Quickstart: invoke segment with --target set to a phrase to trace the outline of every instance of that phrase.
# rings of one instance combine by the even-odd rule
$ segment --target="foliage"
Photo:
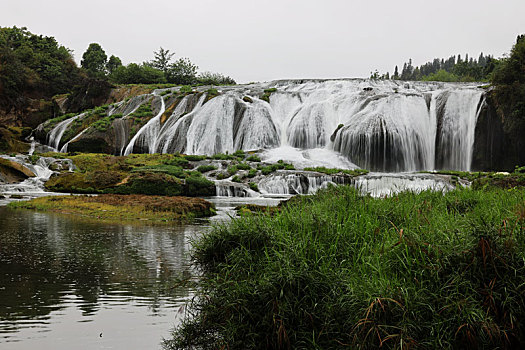
[[[294,166],[292,164],[286,163],[282,160],[279,160],[278,163],[269,165],[261,165],[261,164],[257,166],[257,169],[260,170],[263,175],[267,175],[278,170],[295,170]]]
[[[256,155],[251,155],[245,160],[249,161],[254,162],[261,162],[261,159]]]
[[[257,183],[251,182],[249,184],[250,189],[256,192],[259,192],[259,189]]]
[[[404,193],[389,198],[377,199],[361,195],[354,188],[339,186],[320,191],[316,195],[295,197],[272,215],[249,215],[215,227],[194,244],[193,257],[203,273],[186,318],[164,345],[165,349],[267,349],[343,349],[458,348],[518,348],[525,340],[524,324],[525,312],[525,210],[522,191],[495,190],[486,192],[464,189],[444,194],[440,192]]]
[[[109,79],[115,83],[124,84],[162,84],[167,82],[165,76],[164,72],[160,70],[145,64],[130,63],[126,66],[119,66],[110,74]]]
[[[111,56],[106,64],[106,69],[109,75],[111,75],[117,68],[122,66],[122,62],[121,62],[120,58],[117,57],[113,55],[111,55]]]
[[[202,84],[203,85],[234,85],[236,84],[235,80],[228,76],[225,76],[219,73],[205,72],[198,74],[197,79],[198,83]]]
[[[106,72],[107,55],[101,46],[97,43],[91,43],[86,50],[82,56],[81,65],[88,73],[91,76],[99,78],[103,78],[105,76]]]
[[[525,140],[522,135],[525,135],[525,35],[519,35],[515,44],[511,50],[509,57],[503,60],[497,67],[494,72],[492,82],[495,88],[492,95],[496,104],[498,112],[503,122],[503,127],[513,146],[511,152],[516,154],[516,163],[525,164]]]
[[[206,159],[207,157],[203,155],[184,155],[184,158],[188,160],[189,161],[200,161]]]
[[[32,34],[25,27],[19,28],[15,27],[5,28],[0,27],[0,92],[0,107],[12,106],[21,107],[24,103],[24,97],[39,98],[50,98],[55,95],[68,92],[74,86],[80,82],[80,72],[73,59],[70,50],[58,44],[55,38]]]
[[[422,77],[422,79],[420,80],[427,81],[433,81],[452,82],[456,82],[460,80],[458,76],[442,69],[438,71],[439,72],[429,74],[429,75]]]
[[[196,77],[198,66],[194,65],[188,58],[181,58],[172,64],[171,64],[166,72],[166,78],[168,82],[178,84],[194,84],[196,81]]]
[[[264,94],[261,96],[261,100],[263,100],[269,103],[270,101],[270,95],[278,90],[276,89],[278,88],[269,88],[264,90]]]
[[[191,93],[193,92],[193,88],[192,87],[188,85],[183,85],[185,86],[181,86],[179,90],[180,93]]]
[[[412,59],[404,63],[401,74],[399,74],[398,66],[395,66],[394,74],[381,74],[376,70],[370,77],[374,79],[412,80],[435,81],[453,82],[458,81],[488,81],[492,73],[499,62],[490,55],[484,55],[482,52],[477,59],[468,56],[468,53],[463,60],[460,55],[452,56],[447,59],[442,59],[436,58],[429,62],[417,67],[413,67]]]
[[[151,67],[158,69],[167,74],[168,70],[169,70],[170,62],[172,58],[174,55],[174,53],[170,53],[170,50],[166,50],[161,47],[160,47],[159,51],[154,51],[154,60],[150,63]]]
[[[202,165],[198,167],[195,169],[201,173],[205,173],[210,171],[218,169],[216,168],[218,167],[211,165]]]

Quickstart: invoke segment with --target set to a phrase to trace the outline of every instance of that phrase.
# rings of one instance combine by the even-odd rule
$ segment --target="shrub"
[[[218,169],[216,168],[218,167],[211,165],[202,165],[197,168],[197,171],[201,173],[205,173],[210,171]]]
[[[188,160],[189,161],[199,161],[203,160],[207,158],[205,155],[184,155],[184,158]]]
[[[188,85],[183,85],[185,86],[181,86],[179,91],[181,92],[179,93],[191,93],[193,92],[193,88],[192,87]]]
[[[249,161],[256,162],[261,162],[261,159],[256,155],[251,155],[245,160]]]
[[[252,178],[256,176],[257,174],[257,169],[251,168],[253,169],[250,169],[247,175],[247,177]]]

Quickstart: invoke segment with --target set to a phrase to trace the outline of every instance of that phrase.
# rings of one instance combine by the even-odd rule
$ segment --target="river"
[[[197,220],[189,224],[153,226],[109,224],[68,215],[9,209],[0,205],[0,349],[159,349],[163,337],[169,337],[170,331],[183,317],[186,303],[191,299],[193,289],[176,282],[180,279],[195,279],[197,274],[190,262],[189,253],[190,241],[197,238],[215,222],[227,220],[234,214],[233,207],[241,202],[275,205],[279,202],[278,198],[240,199],[211,198],[218,208],[218,215],[210,219]]]

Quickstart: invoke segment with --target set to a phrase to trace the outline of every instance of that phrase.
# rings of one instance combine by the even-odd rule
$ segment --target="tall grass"
[[[304,348],[310,349],[443,348],[512,348],[525,342],[525,190],[495,190],[487,191],[457,190],[446,194],[426,192],[420,194],[404,193],[385,199],[364,197],[351,187],[332,187],[313,196],[295,197],[274,216],[254,215],[235,220],[204,235],[194,246],[194,258],[203,273],[199,291],[184,322],[164,344],[165,349],[188,348],[217,349],[281,349]]]

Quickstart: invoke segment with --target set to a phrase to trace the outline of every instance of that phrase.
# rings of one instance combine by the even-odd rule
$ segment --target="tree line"
[[[82,56],[81,67],[91,76],[100,79],[107,79],[111,82],[119,84],[146,84],[169,83],[181,85],[201,84],[206,85],[221,85],[236,84],[235,80],[230,77],[219,73],[205,72],[198,74],[197,73],[199,67],[193,63],[187,58],[180,58],[174,61],[173,60],[174,53],[161,47],[158,51],[153,51],[154,57],[151,61],[147,61],[140,64],[136,63],[131,63],[125,66],[119,57],[112,55],[108,58],[106,53],[99,43],[91,43]]]
[[[232,78],[218,73],[205,72],[198,74],[198,67],[187,58],[180,58],[173,61],[174,54],[162,48],[153,53],[153,60],[146,62],[123,65],[121,59],[113,55],[109,57],[98,43],[92,43],[83,54],[80,68],[75,63],[72,50],[58,43],[55,38],[31,33],[24,27],[15,27],[0,27],[0,110],[7,111],[26,108],[29,100],[48,100],[54,95],[77,92],[80,97],[102,95],[110,89],[112,84],[133,84],[168,83],[184,85],[195,84],[215,85],[236,84]]]
[[[492,56],[481,53],[478,58],[470,57],[467,53],[463,59],[460,55],[453,55],[446,59],[442,58],[436,58],[424,64],[414,67],[411,59],[403,64],[401,72],[396,64],[393,74],[388,73],[380,74],[377,70],[371,73],[370,78],[386,80],[390,79],[395,80],[432,81],[460,82],[489,81],[493,72],[501,60],[496,59]]]

